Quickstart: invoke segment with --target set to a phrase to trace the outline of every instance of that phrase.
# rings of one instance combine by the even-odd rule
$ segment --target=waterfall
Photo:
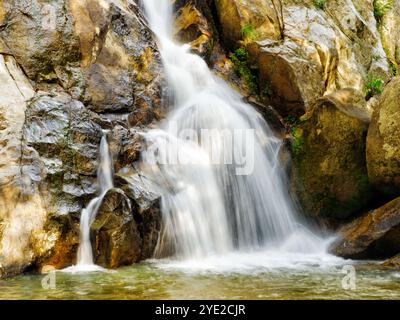
[[[113,188],[113,168],[112,161],[107,141],[106,135],[104,133],[100,145],[100,159],[97,171],[97,177],[99,188],[98,196],[90,201],[87,207],[82,210],[80,222],[80,245],[78,251],[78,258],[77,265],[78,269],[93,269],[94,265],[92,249],[90,238],[90,227],[95,218],[103,199],[107,192],[109,190]]]
[[[170,112],[158,128],[145,133],[146,148],[142,154],[141,168],[150,179],[153,188],[157,188],[162,196],[163,227],[155,255],[162,256],[173,251],[176,257],[183,259],[196,259],[235,252],[249,252],[271,248],[279,248],[284,251],[309,253],[319,249],[321,240],[300,223],[288,190],[279,160],[279,153],[283,142],[276,137],[261,115],[248,104],[244,103],[241,96],[210,71],[206,63],[198,56],[191,53],[188,45],[180,45],[173,40],[173,8],[170,0],[143,0],[142,4],[149,24],[157,38],[170,90]]]

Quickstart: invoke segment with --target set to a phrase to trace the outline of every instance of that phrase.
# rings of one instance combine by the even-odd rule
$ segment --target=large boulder
[[[398,77],[392,80],[385,88],[378,105],[373,115],[373,118],[368,132],[367,143],[367,159],[368,173],[371,183],[377,190],[390,195],[400,195],[400,102],[400,78]]]
[[[355,93],[349,94],[350,90],[343,90],[327,96],[319,100],[313,111],[309,113],[304,121],[292,128],[293,139],[292,144],[293,165],[292,172],[292,180],[293,190],[307,214],[316,217],[324,219],[342,219],[347,217],[364,206],[368,200],[369,186],[365,158],[365,138],[368,127],[368,114],[365,100]]]
[[[330,251],[334,254],[346,258],[358,259],[363,258],[388,258],[400,253],[400,198],[397,198],[382,207],[372,211],[342,227],[339,231],[338,238],[331,246]]]
[[[139,232],[137,224],[134,219],[133,215],[131,202],[121,189],[111,189],[106,194],[103,199],[97,215],[90,228],[93,252],[95,263],[106,268],[115,268],[124,265],[129,265],[140,260],[141,256],[141,247],[142,241]]]

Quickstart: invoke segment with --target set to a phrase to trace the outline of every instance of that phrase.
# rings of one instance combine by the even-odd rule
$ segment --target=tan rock
[[[400,78],[398,77],[392,80],[385,88],[378,105],[373,115],[372,121],[368,131],[367,142],[367,162],[369,178],[373,186],[382,192],[393,195],[400,195],[400,138],[399,134],[400,130]]]
[[[305,1],[301,4],[295,0],[279,1],[257,1],[221,0],[216,2],[223,38],[230,43],[232,47],[245,46],[258,66],[260,87],[261,94],[266,93],[266,102],[272,103],[283,115],[293,114],[298,115],[309,111],[320,96],[345,88],[351,88],[364,92],[367,74],[371,73],[384,80],[389,79],[389,69],[386,57],[373,13],[372,1],[357,0],[351,1],[339,0],[327,1],[323,10],[316,8],[313,1]]]

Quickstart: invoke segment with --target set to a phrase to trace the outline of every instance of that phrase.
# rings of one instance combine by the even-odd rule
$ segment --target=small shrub
[[[377,22],[380,23],[385,14],[392,8],[392,1],[390,0],[374,0],[373,3],[374,11],[374,15]]]
[[[238,75],[244,82],[248,88],[253,94],[257,94],[258,88],[257,78],[253,73],[256,68],[251,64],[249,59],[249,55],[246,49],[242,48],[238,48],[235,52],[230,55],[230,57],[235,67],[235,71]]]
[[[241,34],[244,39],[254,40],[258,38],[258,33],[252,25],[244,25],[241,29]]]
[[[319,9],[323,10],[325,6],[326,2],[326,0],[314,0],[314,6]]]
[[[369,99],[374,96],[382,93],[383,86],[384,84],[384,80],[370,73],[367,77],[366,88],[366,98]]]

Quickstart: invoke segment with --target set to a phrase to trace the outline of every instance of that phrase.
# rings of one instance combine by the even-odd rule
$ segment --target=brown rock
[[[368,131],[367,144],[367,157],[368,175],[372,185],[381,192],[391,195],[400,195],[400,103],[400,76],[392,80],[385,88],[383,93],[380,99],[379,104],[374,112],[371,124]]]
[[[355,259],[364,258],[385,258],[390,257],[400,252],[400,198],[397,198],[382,207],[372,211],[344,226],[339,232],[339,237],[331,246],[330,251],[334,254],[342,257]]]
[[[134,219],[130,200],[125,195],[123,191],[119,189],[113,189],[108,191],[103,200],[96,217],[91,227],[91,234],[94,258],[95,263],[106,268],[114,268],[125,265],[129,265],[140,260],[141,254],[142,240],[136,223]]]

